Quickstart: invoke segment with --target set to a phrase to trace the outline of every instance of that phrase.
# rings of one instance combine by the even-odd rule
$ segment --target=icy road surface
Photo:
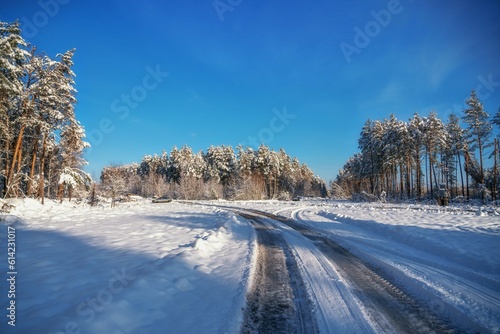
[[[115,208],[49,202],[44,206],[32,200],[17,200],[11,213],[0,218],[0,333],[236,333],[240,332],[357,333],[432,332],[500,333],[500,215],[493,210],[471,211],[467,208],[449,208],[445,210],[430,206],[356,204],[347,202],[279,202],[275,201],[179,203],[152,204],[148,201],[121,204]],[[16,228],[16,295],[8,298],[7,227]],[[8,304],[15,300],[15,327],[8,324]]]
[[[449,329],[456,332],[477,333],[500,333],[500,214],[493,208],[477,210],[466,207],[441,208],[433,206],[378,204],[364,204],[344,202],[324,202],[318,201],[285,203],[269,201],[226,203],[224,205],[263,211],[290,219],[301,228],[313,233],[318,233],[347,250],[380,275],[397,289],[418,303],[418,309],[427,314],[435,315],[440,321],[444,321],[446,326],[439,330],[445,332]],[[366,303],[361,307],[372,321],[368,321],[371,327],[384,331],[380,321],[381,313],[372,313]],[[342,271],[341,264],[337,263],[335,269]],[[359,301],[363,304],[363,297],[355,296]],[[349,297],[343,300],[357,300]],[[280,228],[287,229],[281,223]]]

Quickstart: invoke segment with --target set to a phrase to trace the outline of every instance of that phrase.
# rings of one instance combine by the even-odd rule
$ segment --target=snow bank
[[[471,270],[480,272],[496,280],[500,280],[500,217],[493,215],[478,215],[474,212],[464,211],[453,211],[449,212],[426,208],[418,208],[414,209],[404,206],[397,208],[390,206],[386,209],[382,207],[344,205],[340,204],[326,210],[320,210],[318,214],[334,220],[339,220],[345,223],[373,232],[386,238],[434,255],[463,266]]]
[[[93,208],[83,205],[79,206],[66,202],[62,204],[48,201],[44,207],[34,200],[15,201],[16,208],[0,222],[2,254],[6,254],[5,243],[7,225],[15,227],[17,232],[18,264],[17,322],[16,329],[20,332],[74,333],[180,333],[237,332],[242,320],[241,310],[244,306],[255,238],[253,229],[246,221],[238,219],[234,214],[210,207],[172,203],[159,205],[142,202],[120,205],[116,208]],[[0,332],[5,333],[8,328],[5,315],[1,315]],[[1,261],[0,272],[7,273],[6,261]],[[6,295],[6,285],[2,282],[0,296]],[[6,297],[0,299],[2,311],[6,308]]]

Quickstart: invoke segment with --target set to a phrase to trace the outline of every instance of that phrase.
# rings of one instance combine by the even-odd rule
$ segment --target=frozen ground
[[[44,207],[31,199],[12,203],[17,207],[0,221],[0,306],[1,312],[0,333],[237,333],[244,318],[243,311],[257,265],[257,240],[255,231],[250,222],[231,211],[229,207],[263,211],[294,219],[297,224],[342,246],[441,318],[466,332],[500,333],[500,215],[493,209],[480,211],[457,207],[445,210],[430,206],[375,204],[360,204],[345,202],[279,202],[275,201],[180,203],[153,204],[146,201],[120,205],[116,208],[95,208],[49,202]],[[361,332],[390,332],[390,328],[382,327],[359,295],[342,276],[342,271],[319,252],[314,243],[305,239],[295,230],[277,220],[267,219],[266,224],[282,235],[303,279],[320,332],[334,332],[342,330]],[[16,297],[8,298],[7,225],[16,228]],[[6,307],[13,298],[16,302],[16,327],[9,326]]]
[[[198,333],[237,332],[242,318],[241,310],[244,305],[255,239],[253,230],[247,222],[231,213],[213,207],[189,206],[174,203],[164,204],[138,203],[111,208],[74,207],[68,203],[49,203],[43,206],[32,200],[16,203],[16,209],[0,224],[2,240],[0,271],[2,278],[0,301],[2,311],[0,333]],[[17,257],[16,328],[7,325],[6,313],[7,293],[5,284],[7,253],[5,246],[7,224],[16,228]]]
[[[425,305],[438,315],[467,332],[474,333],[500,333],[500,213],[493,208],[479,210],[466,207],[442,208],[422,205],[366,204],[343,202],[324,202],[318,201],[285,203],[268,201],[231,203],[226,205],[256,209],[292,218],[309,229],[319,232],[348,249],[352,253],[381,272],[385,276]]]

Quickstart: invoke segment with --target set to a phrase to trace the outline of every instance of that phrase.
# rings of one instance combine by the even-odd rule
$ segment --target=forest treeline
[[[113,197],[130,194],[190,199],[262,199],[267,198],[288,199],[300,196],[327,196],[328,192],[323,180],[316,176],[308,166],[289,156],[283,149],[275,151],[262,144],[257,150],[241,147],[217,146],[195,153],[187,146],[159,155],[145,156],[140,163],[104,168],[101,174],[101,185],[92,187],[92,178],[81,169],[87,163],[82,156],[89,145],[85,140],[85,130],[75,116],[76,94],[73,67],[74,50],[69,50],[52,58],[40,52],[22,38],[19,23],[0,22],[0,197],[13,197],[26,196],[40,198],[43,203],[44,197],[84,197],[96,190]],[[493,133],[500,128],[500,110],[491,118],[473,90],[461,115],[451,114],[445,122],[434,111],[425,117],[415,113],[408,121],[400,121],[393,115],[388,119],[365,122],[358,141],[360,151],[348,160],[331,186],[331,196],[344,198],[363,193],[371,198],[408,199],[436,198],[438,188],[444,183],[452,198],[495,200],[499,198],[499,140]]]
[[[157,156],[145,156],[141,163],[103,168],[101,176],[101,184],[92,186],[93,180],[81,169],[86,163],[83,157],[85,150],[90,145],[84,140],[86,132],[75,116],[76,94],[73,67],[74,49],[59,54],[53,59],[39,51],[22,38],[19,23],[0,23],[0,197],[36,197],[43,201],[45,197],[58,198],[77,196],[81,199],[90,195],[94,198],[100,194],[114,197],[129,194],[136,194],[144,196],[165,196],[188,199],[206,199],[221,198],[234,199],[291,198],[295,196],[326,196],[327,190],[324,182],[313,174],[308,166],[288,156],[284,150],[274,151],[263,145],[257,151],[239,146],[237,154],[230,146],[210,147],[207,151],[194,154],[188,146]]]
[[[445,185],[451,198],[469,199],[496,200],[499,196],[499,138],[493,136],[495,128],[500,130],[500,110],[491,118],[473,90],[465,102],[467,106],[462,115],[450,114],[446,121],[441,120],[435,111],[426,116],[420,116],[417,112],[407,121],[398,120],[393,114],[389,119],[372,121],[368,119],[362,128],[358,142],[360,151],[351,157],[339,172],[337,178],[331,185],[332,195],[340,197],[347,197],[359,194],[375,199],[381,196],[396,200],[407,199],[435,199],[440,185]]]
[[[308,166],[299,162],[298,158],[292,158],[282,149],[275,151],[262,144],[256,151],[250,148],[237,147],[236,151],[230,146],[212,146],[205,151],[194,153],[190,146],[185,146],[180,149],[174,147],[168,155],[165,151],[160,155],[145,155],[140,163],[118,166],[111,166],[104,168],[101,174],[101,191],[114,199],[124,194],[135,194],[147,197],[164,197],[180,199],[237,199],[241,200],[278,199],[288,200],[298,196],[327,196],[327,190],[325,182],[314,174]]]
[[[75,75],[72,70],[74,49],[58,55],[53,59],[46,55],[38,52],[35,46],[31,46],[22,38],[19,23],[0,22],[0,192],[3,197],[31,196],[40,198],[43,202],[44,196],[55,197],[71,196],[73,191],[89,185],[90,177],[80,169],[86,163],[83,157],[84,149],[90,145],[84,141],[85,134],[84,129],[75,117],[76,92],[74,79]]]

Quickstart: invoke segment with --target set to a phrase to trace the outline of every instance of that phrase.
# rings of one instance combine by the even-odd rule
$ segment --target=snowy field
[[[0,268],[3,277],[0,296],[2,313],[0,333],[196,333],[237,332],[242,317],[241,310],[244,306],[255,234],[249,224],[233,214],[212,207],[190,206],[175,203],[165,204],[138,203],[109,208],[74,207],[68,203],[61,205],[49,202],[44,206],[27,199],[25,202],[16,202],[16,207],[1,225],[2,262]],[[4,278],[8,270],[6,264],[6,224],[15,227],[17,248],[16,316],[15,331],[7,324],[6,309],[7,293]]]
[[[15,200],[15,208],[0,221],[0,307],[2,311],[0,333],[237,333],[243,320],[243,312],[255,265],[256,234],[251,224],[231,211],[230,207],[263,211],[294,219],[298,223],[333,240],[382,273],[442,318],[470,333],[500,333],[500,215],[495,209],[481,210],[456,207],[446,209],[430,206],[313,201],[305,202],[280,202],[276,201],[180,203],[153,204],[149,201],[119,204],[116,208],[103,207],[95,208],[65,202],[61,204],[48,201],[44,207],[34,200]],[[355,329],[359,332],[377,332],[376,328],[361,311],[349,322],[349,314],[329,312],[328,303],[340,304],[329,296],[315,296],[316,313],[324,316],[317,327],[323,332],[334,332],[329,323],[345,323],[348,329]],[[305,243],[287,227],[282,227],[275,221],[272,225],[283,234],[294,255],[301,258]],[[7,243],[9,234],[15,245],[15,297],[8,297],[10,288]],[[301,271],[311,294],[322,289],[326,279],[310,278],[319,272],[303,266]],[[359,304],[341,281],[331,283],[343,291],[346,307]],[[15,300],[15,327],[9,326],[9,305]],[[15,239],[8,231],[8,227],[15,228]],[[306,257],[299,263],[308,264]]]

